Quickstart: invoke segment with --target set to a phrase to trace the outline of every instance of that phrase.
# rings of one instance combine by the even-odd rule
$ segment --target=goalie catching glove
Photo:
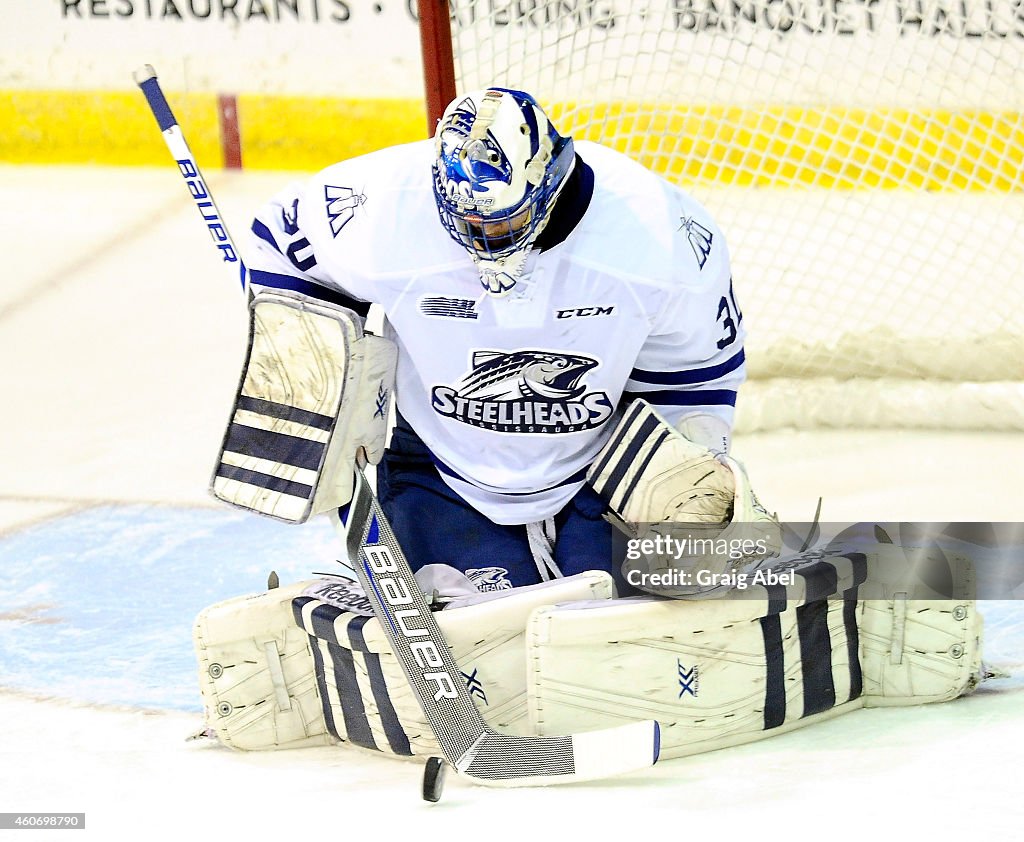
[[[743,466],[734,459],[691,441],[659,415],[648,402],[638,399],[633,402],[588,471],[588,480],[612,511],[611,521],[631,538],[622,573],[631,585],[662,596],[688,597],[724,594],[734,583],[735,576],[778,554],[782,545],[779,522],[761,506],[753,492]]]
[[[391,340],[364,334],[360,317],[346,308],[284,290],[258,292],[250,304],[249,346],[241,381],[212,484],[213,495],[230,504],[292,523],[302,523],[315,514],[337,508],[352,499],[355,456],[361,448],[368,462],[374,465],[382,459],[388,427],[388,404],[394,381],[397,350]]]

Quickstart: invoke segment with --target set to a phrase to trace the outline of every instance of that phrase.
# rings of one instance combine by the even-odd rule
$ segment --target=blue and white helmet
[[[572,139],[558,134],[532,95],[498,87],[462,95],[448,105],[435,134],[436,156],[433,168],[433,187],[441,221],[452,238],[469,251],[479,267],[483,284],[491,293],[502,294],[510,290],[520,274],[525,255],[548,222],[552,208],[573,167],[575,156]]]

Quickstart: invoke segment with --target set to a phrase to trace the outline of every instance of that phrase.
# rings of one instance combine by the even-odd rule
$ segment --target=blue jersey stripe
[[[366,318],[371,305],[367,302],[363,302],[344,294],[304,279],[294,276],[260,270],[250,270],[250,277],[251,283],[261,286],[293,291],[349,309]]]
[[[735,406],[738,393],[734,390],[714,389],[702,390],[679,391],[671,390],[639,391],[628,391],[623,393],[623,397],[627,399],[641,398],[656,406],[711,406],[715,405],[726,406]]]
[[[269,228],[261,220],[255,219],[250,229],[262,240],[269,244],[276,251],[280,253],[282,252]]]
[[[707,367],[676,371],[652,371],[633,368],[628,379],[641,383],[647,383],[655,385],[685,385],[703,383],[715,380],[740,368],[745,362],[744,350],[740,350],[736,355],[721,363]]]
[[[503,491],[489,488],[464,477],[445,464],[431,452],[430,457],[438,471],[460,481],[468,484],[487,492],[503,496],[512,497],[528,496],[543,493],[551,490],[583,481],[586,477],[587,469],[582,469],[566,479],[558,483],[544,488],[531,491],[517,492]]]

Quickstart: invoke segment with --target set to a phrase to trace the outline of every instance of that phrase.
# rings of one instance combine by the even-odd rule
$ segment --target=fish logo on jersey
[[[491,592],[514,589],[508,578],[508,570],[501,567],[469,568],[465,574],[475,586],[479,592]]]
[[[522,398],[569,399],[581,395],[585,388],[579,384],[586,372],[597,366],[597,361],[587,357],[538,351],[518,351],[510,353],[494,351],[476,351],[472,357],[473,372],[465,377],[458,388],[462,396],[485,400],[511,400]]]
[[[539,350],[495,351],[474,351],[471,361],[472,370],[453,386],[435,386],[432,391],[432,408],[439,414],[470,425],[499,432],[554,433],[576,432],[599,426],[611,416],[614,406],[604,391],[589,391],[583,381],[587,374],[600,364],[597,360],[584,356]]]
[[[698,261],[699,269],[703,269],[711,250],[713,238],[712,232],[691,217],[681,217],[681,224],[679,230],[685,230],[690,244]]]
[[[448,197],[473,206],[483,206],[491,203],[494,199],[474,198],[474,194],[486,192],[490,183],[499,182],[510,184],[512,180],[512,166],[506,154],[489,129],[482,137],[471,137],[474,122],[477,115],[475,103],[467,98],[456,107],[440,135],[440,160],[443,166],[442,180],[445,193]]]
[[[344,227],[354,217],[355,209],[366,201],[366,195],[356,193],[352,188],[325,185],[325,197],[328,220],[334,237],[336,237]]]

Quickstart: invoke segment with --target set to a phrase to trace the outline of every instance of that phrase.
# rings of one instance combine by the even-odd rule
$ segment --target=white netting
[[[746,319],[751,382],[740,398],[739,427],[841,425],[1024,428],[1024,8],[1014,0],[670,0],[666,2],[453,0],[453,42],[459,91],[497,84],[529,90],[546,106],[562,132],[610,144],[686,187],[710,209],[725,231],[732,252],[736,285]]]

